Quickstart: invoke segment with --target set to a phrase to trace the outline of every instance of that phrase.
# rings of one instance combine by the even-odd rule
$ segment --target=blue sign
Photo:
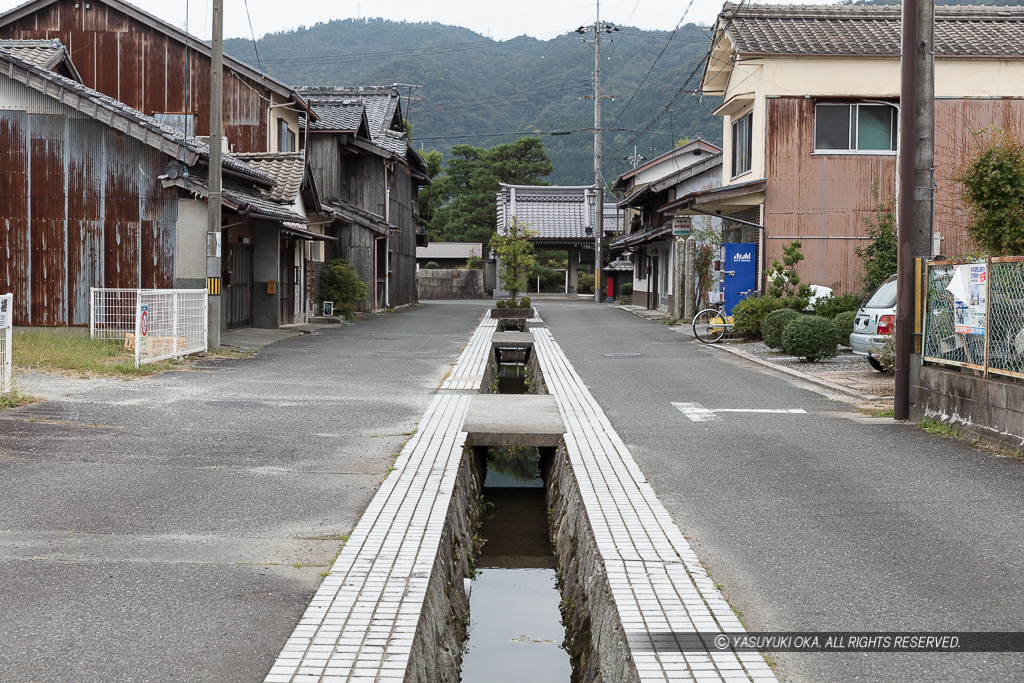
[[[722,245],[724,253],[723,272],[723,288],[726,314],[730,316],[735,305],[746,296],[748,292],[756,288],[757,261],[757,245],[750,243],[728,243]]]

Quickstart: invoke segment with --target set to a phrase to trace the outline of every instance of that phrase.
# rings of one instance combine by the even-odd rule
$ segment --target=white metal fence
[[[12,360],[13,294],[0,295],[0,394],[10,393],[13,387],[12,380]]]
[[[95,338],[123,340],[125,347],[133,350],[136,366],[160,360],[207,350],[208,326],[208,299],[206,290],[151,290],[91,288],[90,335]]]

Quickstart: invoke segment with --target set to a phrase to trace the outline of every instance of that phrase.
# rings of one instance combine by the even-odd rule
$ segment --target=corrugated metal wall
[[[177,190],[162,188],[158,178],[167,164],[167,156],[92,119],[8,110],[0,112],[0,248],[5,257],[0,266],[0,289],[15,292],[15,325],[88,325],[89,313],[89,287],[173,287]]]
[[[184,45],[100,2],[79,2],[75,0],[60,0],[0,29],[0,38],[25,39],[60,39],[68,48],[72,59],[86,85],[148,114],[168,112],[185,113],[185,52]],[[225,134],[237,152],[266,151],[268,137],[267,121],[269,116],[266,100],[271,94],[267,88],[234,71],[226,63],[223,83]],[[197,115],[197,135],[209,135],[209,90],[210,58],[191,50],[190,55],[190,98],[187,111]]]
[[[896,160],[894,155],[813,154],[814,118],[814,100],[794,97],[767,100],[766,175],[768,179],[764,223],[767,234],[766,263],[769,268],[774,258],[782,261],[782,248],[792,240],[772,238],[796,236],[802,239],[802,250],[806,258],[798,268],[804,282],[832,287],[837,294],[855,290],[861,268],[853,250],[868,243],[862,239],[835,239],[866,236],[863,218],[873,214],[878,203],[893,195],[895,191]]]

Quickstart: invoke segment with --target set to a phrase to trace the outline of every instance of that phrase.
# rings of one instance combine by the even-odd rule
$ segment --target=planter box
[[[492,318],[497,318],[526,319],[532,317],[533,311],[533,307],[525,308],[503,308],[491,307],[490,312]]]

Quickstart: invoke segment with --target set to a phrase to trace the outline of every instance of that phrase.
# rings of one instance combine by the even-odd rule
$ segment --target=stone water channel
[[[745,632],[651,489],[631,456],[539,317],[510,323],[489,317],[482,321],[353,533],[265,680],[269,683],[374,681],[382,683],[508,681],[608,682],[708,680],[776,681],[760,654],[715,647],[714,636]]]

